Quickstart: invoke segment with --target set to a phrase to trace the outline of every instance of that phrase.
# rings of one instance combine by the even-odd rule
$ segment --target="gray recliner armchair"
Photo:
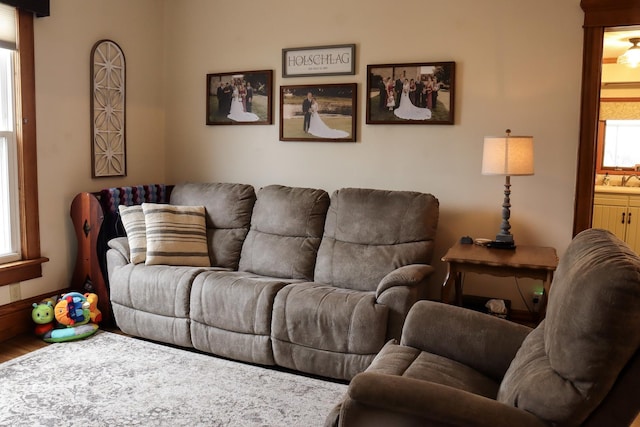
[[[326,426],[579,426],[628,426],[640,410],[640,396],[637,390],[640,380],[640,259],[629,247],[607,231],[591,229],[576,236],[561,259],[551,288],[546,319],[533,329],[458,307],[427,301],[416,302],[407,317],[400,344],[388,342],[367,370],[353,378],[344,401],[327,418]]]

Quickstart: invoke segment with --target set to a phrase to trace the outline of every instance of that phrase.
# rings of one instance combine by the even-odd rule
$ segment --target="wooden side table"
[[[519,277],[543,280],[545,294],[541,303],[540,319],[544,317],[547,296],[550,290],[553,275],[558,263],[558,259],[555,249],[551,247],[527,246],[517,246],[514,250],[490,248],[474,244],[462,244],[458,242],[447,251],[441,260],[448,263],[448,273],[442,288],[442,302],[448,302],[446,297],[451,285],[455,283],[455,304],[462,306],[463,280],[463,274],[468,272],[482,274],[487,274],[500,277]]]

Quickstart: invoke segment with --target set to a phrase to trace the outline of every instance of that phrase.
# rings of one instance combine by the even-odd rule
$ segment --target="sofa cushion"
[[[258,193],[251,220],[251,228],[243,244],[239,266],[239,270],[273,277],[312,280],[318,248],[322,237],[326,215],[329,204],[329,196],[324,190],[288,187],[277,185],[263,187]]]
[[[623,368],[639,348],[640,342],[640,259],[627,245],[605,230],[589,229],[576,236],[560,261],[552,283],[546,319],[526,338],[504,377],[497,399],[528,411],[549,422],[564,425],[578,425],[597,407],[609,391]]]
[[[442,356],[422,351],[412,347],[397,344],[389,341],[378,354],[367,369],[367,372],[371,372],[399,376],[426,381],[448,386],[493,399],[496,397],[499,385],[496,381],[481,373],[463,364]]]
[[[134,264],[145,262],[146,258],[146,232],[145,217],[141,205],[128,206],[120,205],[119,210],[120,215],[126,234],[129,245],[129,259]]]
[[[349,380],[358,373],[366,369],[380,349],[384,345],[388,315],[388,307],[375,303],[375,296],[373,292],[363,292],[333,287],[316,283],[300,283],[288,285],[277,293],[274,304],[272,326],[273,351],[276,364],[289,368],[333,378]]]
[[[149,266],[142,264],[128,264],[120,268],[116,268],[110,276],[110,296],[117,325],[124,332],[129,334],[183,346],[191,346],[191,340],[189,328],[189,305],[192,283],[197,276],[205,270],[201,268],[191,267],[156,265]]]
[[[433,195],[414,192],[346,188],[333,192],[327,216],[323,238],[319,249],[316,263],[314,281],[326,283],[345,288],[368,291],[375,291],[380,280],[390,272],[402,266],[412,264],[430,264],[438,220],[438,201]]]
[[[250,226],[252,212],[256,197],[252,185],[228,183],[183,183],[175,186],[171,193],[171,204],[205,206],[208,248],[210,261],[214,266],[237,270],[242,246]]]
[[[272,335],[279,340],[323,350],[342,353],[376,354],[384,344],[388,311],[386,306],[376,304],[374,293],[361,292],[333,287],[316,283],[289,284],[277,294],[274,306]]]
[[[205,224],[205,209],[201,206],[180,206],[165,204],[157,204],[143,203],[142,207],[145,218],[147,244],[146,265],[155,265],[159,264],[208,267],[210,263],[207,247],[207,238]]]
[[[194,282],[191,294],[191,328],[194,347],[203,351],[240,360],[268,365],[273,363],[271,340],[271,321],[274,300],[277,292],[287,284],[281,280],[266,277],[244,272],[206,272],[199,275]]]

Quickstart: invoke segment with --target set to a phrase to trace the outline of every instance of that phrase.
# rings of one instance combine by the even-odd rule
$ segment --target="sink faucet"
[[[622,186],[624,186],[633,178],[639,179],[640,181],[640,177],[637,175],[628,175],[630,176],[623,175],[621,183]]]

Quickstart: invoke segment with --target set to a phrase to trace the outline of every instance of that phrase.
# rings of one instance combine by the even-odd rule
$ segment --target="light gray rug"
[[[303,426],[321,426],[326,416],[346,391],[347,386],[293,374],[225,360],[206,355],[101,331],[86,340],[53,344],[0,365],[0,425],[23,426]]]

